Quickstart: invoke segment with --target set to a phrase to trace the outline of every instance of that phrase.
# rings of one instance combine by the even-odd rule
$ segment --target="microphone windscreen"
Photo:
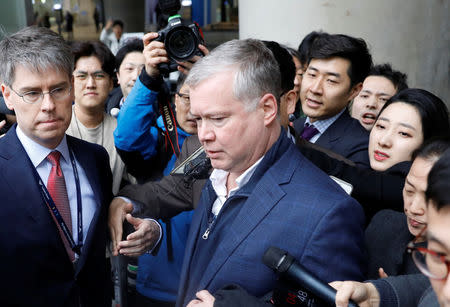
[[[266,251],[263,256],[263,263],[270,268],[274,270],[277,270],[279,266],[281,260],[285,254],[286,253],[282,250],[276,247],[271,247],[266,250]]]

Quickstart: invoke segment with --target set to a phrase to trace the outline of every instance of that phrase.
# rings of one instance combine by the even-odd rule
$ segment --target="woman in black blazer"
[[[325,172],[348,182],[353,186],[352,196],[363,206],[366,213],[367,221],[378,211],[384,209],[392,209],[398,211],[403,211],[402,189],[411,164],[412,153],[424,143],[437,136],[448,136],[450,128],[447,108],[443,101],[428,91],[420,89],[405,89],[390,98],[381,109],[374,127],[371,132],[369,142],[369,156],[371,169],[364,169],[356,166],[348,160],[334,158],[325,153],[311,147],[308,142],[297,136],[297,145],[304,155]]]

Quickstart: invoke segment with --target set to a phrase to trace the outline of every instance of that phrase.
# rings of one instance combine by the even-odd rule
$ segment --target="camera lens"
[[[165,46],[169,56],[179,61],[184,61],[190,59],[194,55],[197,45],[197,41],[194,35],[190,29],[185,27],[179,27],[168,33],[165,42]]]

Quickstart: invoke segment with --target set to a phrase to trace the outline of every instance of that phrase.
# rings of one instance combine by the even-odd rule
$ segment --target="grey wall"
[[[450,59],[449,0],[443,0],[293,0],[247,0],[239,2],[239,22],[240,38],[260,38],[274,40],[284,43],[296,48],[305,35],[314,30],[322,30],[332,33],[342,33],[363,38],[368,42],[374,58],[375,63],[390,62],[396,68],[408,74],[409,85],[426,89],[436,94],[449,104],[448,98],[450,93],[449,89]]]
[[[31,0],[1,0],[0,19],[0,26],[8,33],[13,33],[28,25],[32,23],[33,13]]]

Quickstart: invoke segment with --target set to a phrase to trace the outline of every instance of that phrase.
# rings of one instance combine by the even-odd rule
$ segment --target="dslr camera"
[[[198,44],[205,44],[202,35],[197,24],[184,21],[178,13],[181,8],[180,0],[160,0],[159,3],[162,13],[169,16],[168,25],[163,29],[158,32],[158,36],[155,40],[163,42],[169,58],[169,63],[162,63],[159,65],[159,69],[162,74],[166,76],[172,71],[176,71],[178,65],[175,61],[186,61],[196,55],[203,56],[203,53],[198,48]]]

